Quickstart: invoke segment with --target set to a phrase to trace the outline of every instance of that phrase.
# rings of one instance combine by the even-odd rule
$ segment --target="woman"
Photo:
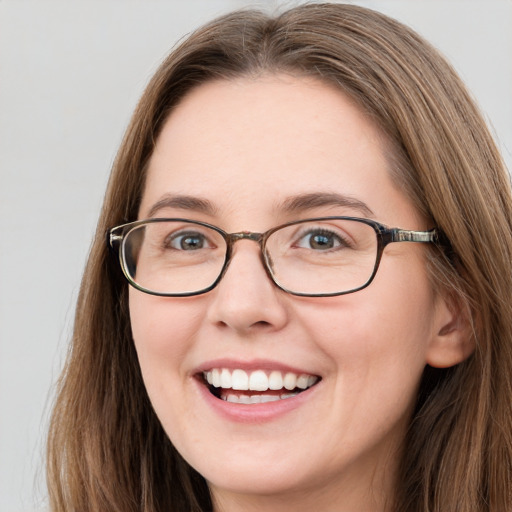
[[[512,245],[510,184],[504,166],[481,117],[456,74],[428,44],[403,25],[372,11],[349,5],[320,4],[297,7],[275,18],[251,10],[226,16],[195,32],[168,57],[150,82],[136,110],[116,160],[78,302],[72,351],[61,383],[49,439],[49,483],[53,510],[231,511],[236,510],[409,511],[500,511],[512,509],[512,314],[510,302]]]

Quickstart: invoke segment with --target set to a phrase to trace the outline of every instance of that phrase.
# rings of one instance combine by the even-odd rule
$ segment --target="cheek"
[[[396,410],[408,408],[415,397],[419,381],[426,364],[426,352],[431,338],[434,309],[431,292],[427,282],[423,285],[411,287],[406,279],[402,281],[389,281],[376,279],[368,288],[352,295],[343,296],[322,304],[309,304],[309,314],[305,310],[301,316],[306,329],[315,336],[317,345],[328,355],[337,380],[336,387],[345,400],[353,400],[358,409],[366,403],[365,409],[378,408],[392,404],[401,405]],[[314,321],[321,314],[322,322]]]
[[[343,364],[342,354],[378,361],[406,357],[421,357],[427,345],[431,329],[430,317],[431,313],[426,297],[421,297],[417,294],[401,294],[399,290],[386,294],[385,300],[376,297],[375,289],[370,288],[332,303],[320,305],[320,311],[311,311],[311,314],[303,313],[302,318],[309,319],[309,331],[317,333],[316,338],[326,351],[338,355],[337,359]],[[319,317],[323,318],[321,323],[314,319]],[[311,309],[319,309],[314,304]]]
[[[142,373],[146,387],[152,401],[158,401],[158,396],[162,393],[168,394],[171,389],[177,389],[177,384],[186,378],[184,362],[195,342],[195,331],[200,322],[202,315],[198,309],[185,301],[172,298],[165,298],[148,295],[135,290],[130,290],[130,315],[133,337]]]

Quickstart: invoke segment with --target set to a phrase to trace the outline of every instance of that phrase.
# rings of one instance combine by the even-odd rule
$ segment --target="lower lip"
[[[214,411],[230,421],[245,423],[254,423],[271,421],[280,417],[300,407],[311,398],[319,384],[317,384],[293,397],[265,403],[249,404],[242,404],[229,402],[215,397],[201,379],[196,379],[200,394],[205,401]]]

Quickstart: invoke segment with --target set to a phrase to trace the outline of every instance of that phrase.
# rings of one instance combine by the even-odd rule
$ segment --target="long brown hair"
[[[421,211],[443,230],[450,243],[450,253],[432,253],[429,264],[434,285],[453,295],[471,317],[476,351],[464,362],[446,371],[427,367],[404,448],[393,511],[475,512],[512,510],[512,203],[508,174],[482,118],[457,75],[436,51],[409,28],[376,12],[352,5],[314,4],[300,6],[274,17],[255,11],[241,11],[223,17],[198,30],[173,51],[153,76],[132,118],[116,160],[79,295],[72,343],[55,405],[48,441],[48,479],[52,511],[147,511],[207,511],[212,507],[206,482],[178,454],[160,426],[144,388],[131,336],[126,287],[105,242],[107,228],[136,219],[145,178],[145,168],[165,119],[188,91],[209,80],[281,72],[312,76],[335,85],[354,99],[389,138],[395,164],[394,179],[405,189]]]

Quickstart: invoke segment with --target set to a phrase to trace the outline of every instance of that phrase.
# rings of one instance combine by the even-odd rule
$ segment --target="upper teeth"
[[[283,373],[279,371],[272,371],[268,373],[262,370],[258,370],[248,373],[241,369],[230,370],[225,368],[217,368],[204,372],[203,374],[208,383],[218,388],[240,390],[262,391],[273,390],[279,390],[283,388],[290,390],[297,388],[304,390],[310,387],[317,382],[318,377],[306,374],[298,374],[291,372]]]

